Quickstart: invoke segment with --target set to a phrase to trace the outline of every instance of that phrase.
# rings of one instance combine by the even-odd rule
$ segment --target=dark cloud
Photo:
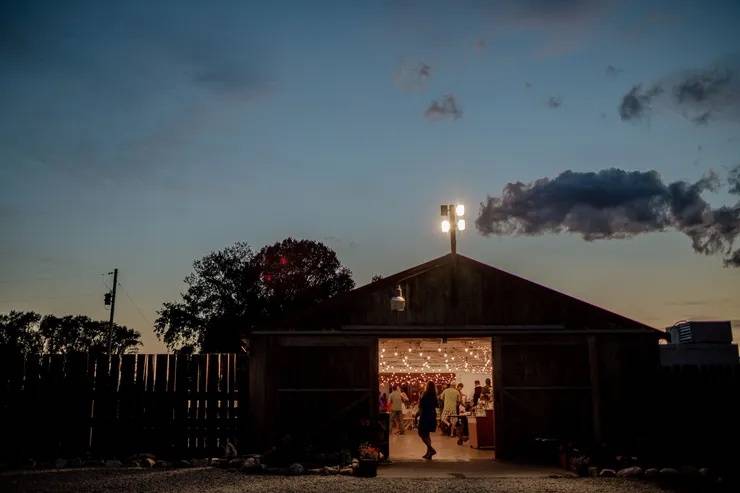
[[[624,96],[620,105],[620,115],[624,121],[642,117],[651,112],[651,103],[659,103],[699,125],[705,125],[716,120],[726,119],[740,121],[740,57],[725,58],[709,68],[697,70],[688,70],[665,77],[653,85],[654,88],[666,88],[665,92],[661,91],[654,93],[640,91],[640,85],[635,86]]]
[[[547,106],[554,109],[559,108],[562,104],[562,99],[559,97],[550,97],[547,101]]]
[[[531,183],[507,183],[500,197],[489,197],[482,204],[476,223],[478,230],[485,235],[534,235],[565,232],[580,234],[586,240],[628,238],[639,234],[666,230],[672,228],[682,232],[690,238],[695,251],[706,255],[719,254],[727,255],[726,264],[730,266],[739,253],[733,251],[733,243],[740,233],[740,204],[713,209],[701,196],[704,191],[715,190],[720,183],[716,174],[710,173],[695,183],[681,181],[665,184],[657,172],[629,172],[614,168],[595,172],[564,172],[553,179],[543,178]]]
[[[711,69],[706,71],[688,74],[685,79],[680,81],[674,88],[674,93],[678,103],[680,104],[688,102],[702,103],[722,93],[730,83],[732,79],[732,75],[730,71],[726,69],[721,71],[717,69]]]
[[[641,85],[635,85],[623,98],[619,107],[619,113],[622,120],[640,119],[648,113],[651,107],[651,102],[653,98],[663,93],[662,86],[656,85],[646,91],[642,91]]]
[[[727,180],[730,187],[729,192],[733,194],[740,194],[740,163],[734,167],[730,169]]]
[[[692,117],[692,122],[698,125],[706,125],[710,122],[711,111],[707,111],[697,116],[693,118]]]
[[[463,112],[459,107],[454,95],[450,94],[442,97],[437,100],[432,101],[430,105],[424,113],[425,117],[433,120],[447,118],[458,119],[462,117]]]
[[[606,75],[610,77],[615,77],[624,71],[612,65],[608,65],[606,69],[605,70]]]
[[[425,89],[428,81],[432,75],[432,67],[426,63],[420,62],[411,62],[403,61],[396,70],[394,77],[396,84],[402,89],[412,91]]]
[[[725,266],[732,267],[740,267],[740,249],[734,251],[731,255],[724,260],[724,262]]]

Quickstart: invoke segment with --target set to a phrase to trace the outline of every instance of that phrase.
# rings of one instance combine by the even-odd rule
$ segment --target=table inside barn
[[[472,415],[468,417],[469,439],[471,447],[479,449],[490,449],[494,448],[495,438],[493,415],[493,409],[487,409],[484,416],[480,416]]]

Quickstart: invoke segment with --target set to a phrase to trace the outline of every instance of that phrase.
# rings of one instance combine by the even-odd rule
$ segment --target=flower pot
[[[378,462],[377,460],[359,459],[359,465],[355,474],[360,477],[377,477],[377,470]]]

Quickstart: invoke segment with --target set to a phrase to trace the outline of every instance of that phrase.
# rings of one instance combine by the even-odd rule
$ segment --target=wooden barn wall
[[[625,334],[620,336],[598,335],[570,336],[500,336],[494,338],[494,381],[496,418],[497,456],[501,458],[523,457],[530,452],[534,438],[550,438],[587,446],[604,443],[611,447],[623,450],[640,450],[645,448],[646,429],[654,418],[649,393],[657,367],[657,344],[652,336]]]
[[[598,367],[600,406],[602,433],[602,440],[609,445],[627,450],[644,449],[642,441],[646,436],[646,428],[652,425],[658,419],[651,404],[651,387],[659,367],[658,344],[653,335],[601,335],[596,338],[598,349]]]
[[[596,327],[603,329],[635,324],[628,320],[557,292],[500,271],[484,269],[461,258],[455,269],[451,264],[433,269],[400,283],[406,302],[405,312],[393,312],[389,310],[389,300],[393,293],[393,288],[389,287],[367,292],[364,296],[356,297],[328,310],[315,313],[301,321],[301,325],[324,328],[345,325],[534,325],[559,324],[576,327]]]
[[[588,342],[585,336],[496,336],[494,340],[494,404],[496,424],[496,440],[497,457],[501,459],[521,458],[526,459],[533,449],[535,439],[544,438],[585,443],[591,443],[593,435],[593,410],[591,376]]]
[[[250,383],[251,399],[254,404],[253,414],[255,443],[269,445],[282,442],[287,435],[296,443],[309,443],[313,446],[326,448],[354,446],[360,439],[358,425],[363,419],[376,420],[378,412],[377,382],[378,378],[377,337],[336,336],[308,337],[297,336],[270,336],[256,337],[253,341],[250,374],[254,379]]]

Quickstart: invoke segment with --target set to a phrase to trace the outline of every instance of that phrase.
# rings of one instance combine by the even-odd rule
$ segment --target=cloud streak
[[[730,187],[729,192],[733,194],[737,194],[740,195],[740,163],[734,167],[730,169],[727,180]]]
[[[482,204],[475,226],[484,235],[534,235],[565,232],[579,234],[587,241],[629,238],[640,234],[675,229],[689,236],[695,252],[707,255],[723,254],[726,266],[740,267],[740,250],[733,251],[734,242],[740,234],[740,204],[712,208],[701,196],[703,192],[716,190],[719,185],[719,178],[713,172],[694,183],[682,181],[664,183],[656,171],[628,171],[612,168],[594,172],[580,172],[566,171],[554,178],[542,178],[530,183],[515,182],[506,184],[500,197],[488,197]]]
[[[458,119],[462,117],[463,113],[456,100],[454,94],[448,94],[436,100],[432,101],[430,105],[425,111],[424,116],[428,119],[432,120],[449,119],[447,118]]]
[[[663,92],[663,89],[657,85],[643,92],[641,85],[636,85],[623,97],[619,107],[619,113],[622,120],[630,120],[641,119],[650,112],[652,100]]]
[[[397,86],[403,90],[410,91],[417,91],[425,89],[428,82],[432,75],[432,67],[424,62],[412,63],[404,61],[398,67],[394,75],[394,79]]]
[[[546,105],[550,108],[555,109],[559,108],[562,104],[562,99],[559,97],[555,97],[553,96],[548,99]]]
[[[716,120],[740,121],[740,59],[735,57],[722,60],[708,68],[691,70],[668,76],[652,84],[650,90],[642,91],[642,84],[635,85],[623,97],[619,106],[619,113],[622,120],[638,120],[649,115],[656,106],[665,107],[678,113],[698,125],[705,125]]]

